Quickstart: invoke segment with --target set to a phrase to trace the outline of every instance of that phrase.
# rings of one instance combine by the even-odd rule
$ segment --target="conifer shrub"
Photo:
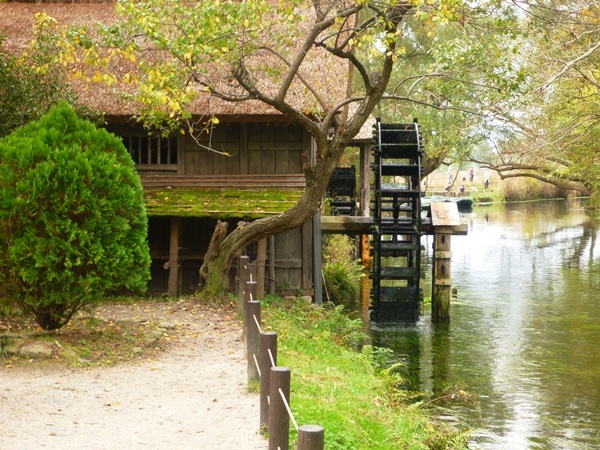
[[[57,329],[65,325],[77,310],[96,303],[106,295],[123,291],[140,293],[145,290],[149,276],[150,261],[147,240],[147,219],[140,180],[131,158],[119,138],[79,118],[67,103],[61,102],[38,120],[14,131],[0,141],[0,281],[3,295],[13,301],[45,330]]]

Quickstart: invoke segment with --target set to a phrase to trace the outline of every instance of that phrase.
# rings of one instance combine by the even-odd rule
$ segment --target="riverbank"
[[[487,187],[484,182],[485,171],[481,169],[474,169],[474,176],[472,181],[468,171],[461,171],[449,173],[445,170],[438,169],[426,177],[423,183],[423,189],[427,195],[439,195],[443,192],[452,197],[467,196],[473,199],[474,203],[496,203],[545,199],[563,198],[567,197],[567,192],[559,189],[552,185],[530,178],[511,178],[502,180],[496,172],[488,171],[487,176],[489,180]],[[448,186],[449,175],[453,176],[452,181]],[[461,186],[465,188],[461,193]]]
[[[300,424],[318,424],[325,428],[326,449],[331,450],[372,449],[395,450],[400,448],[423,449],[463,448],[466,444],[466,435],[441,423],[430,420],[425,410],[421,410],[417,404],[411,404],[401,386],[403,379],[398,371],[386,370],[393,361],[388,360],[389,353],[379,352],[369,345],[363,346],[368,340],[361,321],[349,319],[340,307],[336,308],[318,307],[295,301],[275,299],[265,303],[263,310],[263,329],[279,332],[278,353],[278,364],[290,367],[292,374],[291,398],[292,408],[296,421]],[[294,448],[295,435],[292,431],[292,448]]]
[[[255,449],[267,448],[266,440],[258,434],[259,398],[248,392],[241,326],[233,308],[211,307],[183,298],[178,301],[109,302],[98,307],[92,319],[82,316],[56,334],[36,333],[34,327],[25,327],[25,340],[49,343],[50,353],[46,355],[9,355],[3,350],[4,369],[0,373],[4,393],[0,395],[0,448],[65,448],[66,444],[84,449],[149,448],[168,448]],[[263,303],[263,331],[271,330],[278,333],[279,364],[292,369],[291,406],[298,424],[318,424],[324,427],[327,450],[422,448],[460,448],[465,439],[462,434],[428,418],[426,412],[403,402],[399,375],[381,370],[389,362],[369,346],[359,348],[368,341],[360,322],[349,319],[341,310],[318,307],[296,300],[272,299]],[[0,324],[14,335],[20,331],[4,319]],[[295,429],[291,428],[291,448],[295,447]]]

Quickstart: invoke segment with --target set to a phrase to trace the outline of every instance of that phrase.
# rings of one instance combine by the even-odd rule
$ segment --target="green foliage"
[[[263,309],[263,328],[278,332],[278,364],[290,367],[292,371],[291,406],[296,421],[300,424],[319,424],[325,428],[325,448],[339,450],[457,448],[464,448],[465,438],[458,439],[455,433],[431,422],[423,411],[396,402],[390,397],[386,379],[375,371],[370,363],[366,362],[364,354],[378,353],[374,360],[380,359],[383,365],[392,359],[388,351],[364,345],[362,354],[344,344],[353,340],[339,337],[348,335],[348,330],[362,330],[362,324],[345,316],[341,308],[321,308],[295,301],[272,300]],[[291,430],[291,447],[294,447],[295,431]],[[396,377],[390,374],[389,379]]]
[[[147,218],[143,202],[141,182],[129,154],[119,139],[89,122],[79,119],[67,103],[61,102],[39,120],[17,130],[0,141],[0,281],[11,298],[44,329],[55,329],[65,325],[76,311],[101,299],[103,295],[123,290],[144,292],[149,275],[149,254],[147,242]]]
[[[57,50],[45,45],[37,45],[32,51],[16,57],[3,47],[3,39],[0,34],[0,137],[5,136],[15,129],[41,117],[52,106],[61,100],[65,100],[72,104],[76,105],[76,109],[79,114],[99,122],[100,118],[98,114],[92,112],[78,104],[76,96],[69,87],[65,79],[65,75],[59,66],[51,63],[52,54]]]
[[[359,292],[359,283],[360,279],[363,274],[363,269],[356,261],[354,257],[355,250],[354,246],[354,242],[350,236],[333,234],[327,237],[323,246],[323,260],[324,258],[323,272],[328,299],[337,304],[344,304],[356,298]]]

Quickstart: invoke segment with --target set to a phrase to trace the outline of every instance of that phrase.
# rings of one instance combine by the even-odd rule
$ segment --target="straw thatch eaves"
[[[100,23],[109,24],[115,20],[114,1],[80,0],[58,2],[9,1],[0,3],[0,30],[6,37],[5,46],[18,54],[31,44],[33,27],[36,13],[43,12],[54,18],[62,25],[84,25],[93,26]],[[347,67],[344,62],[332,60],[323,53],[318,53],[311,59],[307,59],[302,69],[303,75],[322,92],[324,97],[333,105],[346,94]],[[282,119],[281,114],[274,109],[256,100],[233,103],[225,102],[203,92],[192,106],[192,112],[197,115],[215,114],[226,120],[248,120],[250,115],[254,120],[261,118],[271,120]],[[78,93],[81,102],[90,107],[105,113],[109,117],[130,117],[139,113],[139,105],[130,100],[126,100],[114,89],[98,83],[86,83],[80,80],[72,80],[73,89]],[[313,109],[315,103],[301,83],[295,83],[286,100],[299,110]],[[131,92],[132,87],[118,86],[119,91]],[[114,67],[113,70],[117,76],[122,67]],[[276,81],[270,89],[275,89]]]

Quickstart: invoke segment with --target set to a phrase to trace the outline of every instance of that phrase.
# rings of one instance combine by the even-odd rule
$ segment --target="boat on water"
[[[421,198],[421,206],[423,210],[429,210],[431,203],[438,202],[451,202],[456,203],[459,211],[471,211],[473,204],[473,200],[469,197],[454,197],[432,196],[426,196]]]

